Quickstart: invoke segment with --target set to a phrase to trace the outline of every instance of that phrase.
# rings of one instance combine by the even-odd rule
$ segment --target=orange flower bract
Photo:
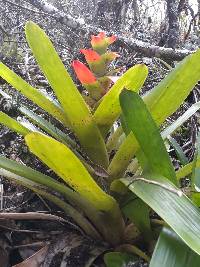
[[[83,63],[78,60],[74,60],[72,63],[72,66],[78,78],[82,84],[91,84],[96,82],[96,79],[94,75]]]
[[[97,61],[101,59],[101,56],[95,51],[91,49],[81,49],[80,51],[83,55],[84,53],[85,58],[87,62],[92,62]]]

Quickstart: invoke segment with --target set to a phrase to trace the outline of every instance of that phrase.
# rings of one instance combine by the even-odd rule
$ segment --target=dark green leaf
[[[128,178],[122,178],[121,180],[130,190],[144,201],[175,231],[187,245],[197,253],[200,254],[200,211],[183,193],[181,197],[178,193],[180,190],[173,185],[169,180],[163,177],[154,176],[148,181],[152,180],[168,188],[168,190],[158,185],[152,184],[142,181],[134,182],[134,179]],[[174,189],[177,190],[177,193],[171,191],[170,189]]]
[[[137,93],[125,90],[120,94],[120,102],[123,114],[126,121],[127,126],[133,133],[137,140],[139,144],[141,149],[145,155],[151,172],[166,177],[174,183],[177,183],[175,172],[164,144],[156,124],[152,118],[150,113],[147,108],[142,99]],[[144,168],[147,166],[141,166]]]
[[[156,246],[150,263],[150,267],[196,267],[200,266],[200,256],[194,252],[178,237],[174,231],[168,228],[164,228],[161,233]]]

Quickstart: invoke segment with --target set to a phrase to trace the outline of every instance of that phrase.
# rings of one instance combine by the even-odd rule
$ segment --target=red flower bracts
[[[85,58],[88,63],[91,62],[89,63],[101,60],[101,56],[95,51],[91,49],[81,49],[80,51],[83,55],[84,53]]]
[[[104,32],[100,32],[97,36],[92,35],[91,38],[91,42],[92,48],[100,54],[101,54],[105,53],[109,45],[116,41],[117,38],[114,35],[110,37],[106,37],[105,33]]]
[[[83,96],[88,104],[92,107],[96,105],[94,104],[101,99],[105,95],[109,89],[112,82],[116,80],[113,76],[111,80],[110,78],[111,73],[115,73],[118,71],[112,68],[111,72],[108,68],[110,63],[119,56],[117,53],[108,50],[108,46],[114,42],[115,42],[116,38],[115,36],[106,37],[105,32],[100,32],[97,36],[91,35],[91,44],[93,49],[81,49],[80,52],[84,55],[88,65],[89,65],[89,68],[82,63],[78,60],[73,60],[72,66],[78,78],[87,91],[89,95],[85,95]]]
[[[96,79],[93,73],[82,63],[78,60],[74,60],[72,63],[72,66],[78,78],[82,84],[92,84],[96,82]]]

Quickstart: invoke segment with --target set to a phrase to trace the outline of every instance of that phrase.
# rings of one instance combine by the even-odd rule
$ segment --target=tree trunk
[[[167,7],[168,25],[169,25],[168,30],[168,35],[167,46],[174,49],[176,47],[179,37],[179,1],[177,0],[167,0]]]
[[[100,0],[97,5],[98,5],[96,13],[96,17],[98,21],[99,26],[109,30],[119,31],[124,28],[123,27],[125,22],[126,14],[129,4],[131,0],[118,0],[112,1]]]

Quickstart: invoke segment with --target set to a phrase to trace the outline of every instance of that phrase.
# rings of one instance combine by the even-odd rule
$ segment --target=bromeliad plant
[[[0,156],[0,174],[25,186],[51,201],[64,210],[86,234],[93,238],[105,241],[118,252],[107,253],[104,258],[106,265],[110,267],[113,261],[117,262],[118,266],[123,266],[128,260],[126,253],[134,253],[149,261],[149,257],[136,246],[139,239],[148,247],[157,238],[159,226],[165,226],[161,232],[150,263],[150,267],[165,266],[171,266],[168,262],[175,262],[177,266],[185,266],[189,262],[184,258],[190,255],[190,261],[188,266],[197,266],[200,262],[200,224],[200,212],[198,207],[200,203],[198,170],[200,163],[198,149],[193,163],[189,163],[175,172],[165,146],[173,132],[200,108],[200,103],[196,103],[176,121],[167,127],[160,134],[159,127],[183,102],[200,78],[200,50],[186,58],[173,69],[165,79],[141,98],[138,93],[146,78],[148,71],[144,64],[135,65],[118,78],[111,78],[116,71],[109,68],[109,63],[119,55],[108,50],[108,46],[115,41],[115,37],[106,37],[104,33],[92,37],[92,49],[82,49],[89,67],[76,60],[72,64],[77,76],[87,91],[82,95],[78,90],[56,52],[51,42],[42,29],[32,22],[27,22],[26,27],[26,38],[39,66],[48,80],[59,102],[51,99],[25,81],[0,62],[0,76],[21,93],[56,119],[73,132],[79,142],[74,141],[65,133],[24,106],[19,106],[19,111],[26,116],[28,120],[38,126],[36,130],[32,124],[17,121],[0,111],[0,122],[23,136],[31,152],[54,171],[64,181],[61,182],[30,168]],[[193,172],[190,199],[180,189],[179,180]],[[122,123],[116,130],[113,126],[117,120]],[[151,216],[150,209],[159,215],[155,218]],[[104,179],[103,188],[99,184],[99,179]],[[126,175],[127,170],[133,174],[131,178]],[[10,98],[5,92],[1,92],[6,97]],[[135,229],[139,229],[139,233],[135,234]],[[115,81],[112,87],[110,81]]]

